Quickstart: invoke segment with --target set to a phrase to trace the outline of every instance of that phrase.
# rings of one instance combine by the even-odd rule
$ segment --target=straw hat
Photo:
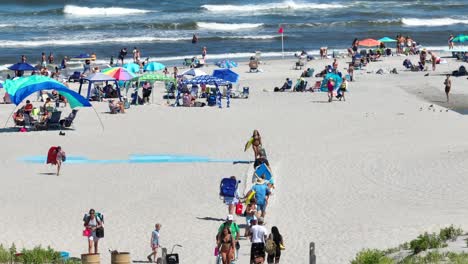
[[[265,180],[261,178],[257,177],[256,182],[256,184],[260,184],[260,185],[265,183]]]

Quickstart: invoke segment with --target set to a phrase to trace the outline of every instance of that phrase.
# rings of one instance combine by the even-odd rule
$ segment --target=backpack
[[[236,179],[224,178],[221,180],[220,187],[220,196],[227,197],[235,197],[235,194],[237,189],[237,185],[238,183]]]
[[[95,212],[96,219],[101,222],[104,223],[104,216],[103,214],[99,212]],[[90,217],[89,213],[85,213],[84,218],[83,216],[83,221],[87,223],[90,219]]]
[[[266,241],[265,250],[269,255],[273,255],[276,254],[276,247],[277,247],[275,242],[274,242],[272,238],[270,238]]]

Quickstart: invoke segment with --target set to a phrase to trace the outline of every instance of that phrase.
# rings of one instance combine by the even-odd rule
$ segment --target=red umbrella
[[[370,39],[359,40],[359,44],[360,46],[371,47],[378,46],[380,45],[380,41],[373,39],[372,39],[368,38]]]

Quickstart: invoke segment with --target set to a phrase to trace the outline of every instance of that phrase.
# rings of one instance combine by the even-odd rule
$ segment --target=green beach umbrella
[[[396,42],[398,41],[389,37],[384,37],[378,40],[378,41],[387,43],[390,42]]]

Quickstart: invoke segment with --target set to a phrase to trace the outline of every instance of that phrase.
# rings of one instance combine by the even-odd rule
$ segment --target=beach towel
[[[47,164],[57,165],[57,147],[53,146],[49,149],[47,156]]]

